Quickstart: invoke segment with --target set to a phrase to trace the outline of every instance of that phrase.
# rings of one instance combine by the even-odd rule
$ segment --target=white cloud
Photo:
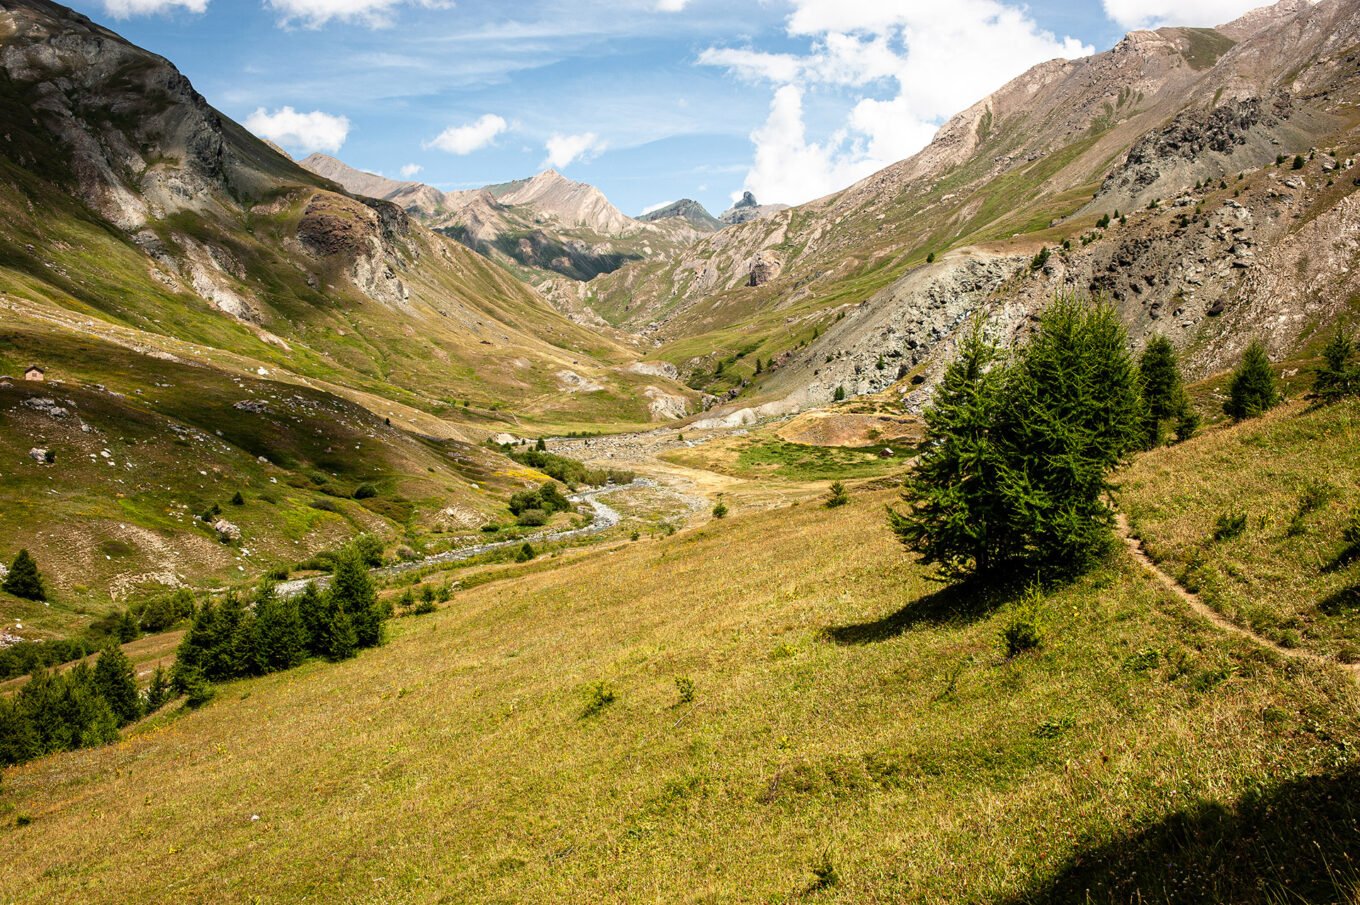
[[[177,8],[182,8],[190,12],[202,14],[206,11],[208,0],[104,0],[104,6],[107,12],[116,19],[125,19],[133,16],[165,13]]]
[[[404,165],[400,169],[400,175],[406,179],[411,179],[423,171],[423,166],[413,163]]]
[[[550,136],[545,145],[547,154],[544,164],[560,170],[578,160],[587,161],[596,157],[607,148],[607,143],[600,140],[596,133],[589,132],[574,135],[554,134]]]
[[[1228,23],[1254,8],[1264,5],[1267,0],[1104,0],[1104,8],[1107,15],[1121,26],[1131,29],[1153,28],[1170,25],[1189,26],[1213,26]]]
[[[447,128],[438,136],[430,142],[426,143],[425,148],[435,148],[457,155],[467,155],[493,144],[496,138],[509,129],[509,125],[505,119],[495,114],[486,114],[472,123]]]
[[[687,6],[690,0],[657,0],[656,9],[663,12],[678,12],[683,11]]]
[[[1073,38],[1060,39],[1038,27],[1025,9],[997,0],[953,0],[931,4],[896,0],[793,0],[795,8],[786,25],[790,36],[810,38],[809,50],[803,55],[762,53],[758,50],[711,48],[700,54],[700,64],[722,66],[745,80],[769,81],[777,87],[768,121],[751,135],[757,154],[745,185],[765,202],[800,203],[833,191],[920,150],[946,118],[970,106],[1036,64],[1058,57],[1077,57],[1094,51]],[[818,140],[809,140],[803,112],[804,93],[817,88],[849,94],[851,108],[843,126]],[[887,100],[880,87],[872,96],[850,90],[872,85],[896,87]]]
[[[319,28],[334,20],[359,23],[376,28],[391,25],[395,9],[408,0],[265,0],[266,5],[279,13],[282,25],[300,25],[311,28]],[[444,0],[414,0],[415,5],[427,8],[445,8],[452,5]],[[134,2],[147,2],[147,0],[134,0]]]
[[[245,127],[257,135],[270,140],[291,150],[307,153],[321,151],[338,152],[346,140],[350,127],[350,122],[346,117],[333,115],[318,111],[299,113],[289,105],[271,113],[261,106],[245,120]]]
[[[646,207],[641,211],[641,215],[644,216],[667,207],[675,203],[675,201],[665,201]]]

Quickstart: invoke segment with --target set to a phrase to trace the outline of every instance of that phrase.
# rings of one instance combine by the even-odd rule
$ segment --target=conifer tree
[[[1229,398],[1224,407],[1225,412],[1235,420],[1242,420],[1260,415],[1281,401],[1278,382],[1264,345],[1257,339],[1251,343],[1244,353],[1242,360],[1231,381]]]
[[[152,674],[152,678],[144,696],[144,712],[149,715],[155,712],[169,702],[172,693],[169,676],[163,667],[158,665]]]
[[[1145,413],[1139,392],[1137,370],[1128,351],[1128,337],[1112,307],[1069,297],[1059,299],[1041,316],[1039,329],[1009,372],[999,419],[1009,462],[1001,487],[1021,554],[1039,568],[1081,571],[1108,547],[1113,516],[1104,499],[1112,488],[1109,473],[1141,445]]]
[[[93,671],[93,683],[98,693],[106,702],[120,725],[126,725],[141,716],[140,701],[135,678],[135,673],[131,661],[118,645],[110,645],[99,656]]]
[[[0,589],[14,596],[35,601],[44,601],[48,598],[37,564],[26,549],[21,549],[13,561]]]
[[[280,597],[271,585],[266,584],[258,593],[255,605],[255,621],[256,641],[261,668],[266,672],[290,669],[303,661],[306,654],[306,635],[296,599]]]
[[[1151,449],[1163,443],[1167,426],[1171,426],[1180,440],[1187,439],[1198,425],[1198,417],[1193,411],[1186,394],[1174,348],[1165,337],[1157,336],[1150,340],[1139,361],[1139,371],[1141,390],[1146,409],[1144,448]]]
[[[998,349],[986,339],[982,320],[976,320],[962,338],[956,358],[950,363],[925,414],[927,435],[920,461],[907,481],[904,496],[912,507],[904,513],[889,509],[890,523],[902,541],[947,575],[959,578],[974,571],[985,574],[998,559],[1004,558],[1003,542],[1005,517],[997,491],[1005,465],[995,428],[1005,364]]]
[[[357,644],[362,649],[380,644],[382,639],[383,615],[378,605],[376,590],[365,566],[357,551],[347,547],[339,556],[331,579],[330,594],[348,617],[352,624]]]
[[[1355,341],[1339,328],[1326,346],[1323,353],[1323,364],[1314,371],[1313,396],[1323,403],[1331,403],[1348,396],[1360,395],[1360,367],[1355,360],[1357,351]]]
[[[354,626],[347,612],[332,593],[320,593],[315,595],[315,607],[312,611],[313,626],[311,640],[312,649],[319,655],[329,660],[336,661],[347,659],[355,655],[359,647]]]

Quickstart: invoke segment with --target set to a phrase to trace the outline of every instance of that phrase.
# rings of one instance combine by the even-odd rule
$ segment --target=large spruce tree
[[[264,672],[290,669],[305,660],[307,641],[297,599],[289,597],[280,597],[271,585],[266,585],[258,592],[255,605],[255,633],[259,659]]]
[[[905,496],[912,505],[905,513],[889,509],[891,525],[903,542],[948,576],[957,577],[976,571],[986,573],[994,563],[1007,558],[1006,514],[998,490],[1006,465],[996,429],[997,416],[1005,364],[999,350],[986,339],[983,321],[975,320],[962,337],[955,360],[949,365],[925,414],[927,436],[922,455],[907,482]]]
[[[952,578],[1018,567],[1050,574],[1082,570],[1108,547],[1112,514],[1106,502],[1112,470],[1144,442],[1146,416],[1127,336],[1111,307],[1077,298],[1060,298],[1042,315],[1037,333],[1007,364],[975,324],[965,336],[926,414],[928,430],[924,454],[904,493],[910,509],[891,515],[892,526],[905,543]]]
[[[339,606],[348,616],[353,628],[357,644],[361,648],[376,646],[381,643],[384,617],[377,600],[376,590],[358,550],[348,547],[341,551],[336,563],[329,592]]]

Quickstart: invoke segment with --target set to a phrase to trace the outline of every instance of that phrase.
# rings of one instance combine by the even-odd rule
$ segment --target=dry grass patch
[[[1337,674],[1286,665],[1206,628],[1127,562],[1042,598],[1043,644],[1007,659],[999,639],[1013,603],[941,590],[906,560],[882,519],[889,492],[876,492],[833,511],[806,506],[734,517],[654,543],[634,544],[461,593],[434,615],[395,622],[390,644],[342,664],[311,663],[297,670],[229,685],[202,711],[151,720],[118,746],[51,757],[7,772],[0,801],[0,897],[7,901],[762,902],[801,898],[849,902],[986,902],[1039,890],[1086,852],[1205,801],[1226,807],[1288,775],[1313,776],[1347,763],[1360,737],[1353,686]]]

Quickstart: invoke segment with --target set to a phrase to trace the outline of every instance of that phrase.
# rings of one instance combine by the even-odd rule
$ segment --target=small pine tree
[[[235,506],[242,506],[245,504],[245,500],[241,492],[238,489],[231,498],[230,503]]]
[[[140,637],[141,631],[137,618],[128,610],[124,610],[120,616],[116,628],[116,633],[120,643],[127,643]]]
[[[348,546],[340,555],[333,573],[330,594],[350,618],[358,646],[362,648],[377,646],[382,642],[383,622],[383,613],[378,604],[376,590],[364,562],[356,549]]]
[[[712,509],[712,514],[715,519],[724,519],[728,514],[729,510],[725,503],[720,502]]]
[[[1331,403],[1348,396],[1360,395],[1360,369],[1355,360],[1357,351],[1355,342],[1349,335],[1338,329],[1326,346],[1323,353],[1324,363],[1314,371],[1313,396],[1323,403]]]
[[[536,557],[536,552],[530,543],[526,541],[517,553],[515,561],[518,563],[522,563],[530,561]]]
[[[328,660],[338,661],[354,657],[359,647],[354,626],[347,612],[331,593],[318,593],[315,597],[316,603],[315,620],[309,642],[313,651]]]
[[[1296,155],[1293,161],[1292,168],[1294,170],[1300,170],[1304,168],[1306,162],[1304,157],[1301,155]]]
[[[844,401],[846,397],[846,392],[843,386],[838,385],[835,390],[833,396],[833,400],[836,402]]]
[[[1146,407],[1145,432],[1145,448],[1152,449],[1163,442],[1167,425],[1172,425],[1179,439],[1186,439],[1186,432],[1192,435],[1197,419],[1190,407],[1174,349],[1168,338],[1157,336],[1150,340],[1139,361],[1139,373],[1142,396]]]
[[[541,452],[547,450],[545,439],[541,437],[537,439],[535,446],[535,450]]]
[[[35,561],[26,549],[21,549],[13,561],[0,589],[16,597],[36,601],[47,601],[47,594],[42,578]]]
[[[826,508],[836,508],[844,505],[849,502],[849,497],[844,484],[840,481],[834,481],[829,488],[829,495],[825,504]]]
[[[927,254],[926,259],[926,264],[933,264],[936,259],[936,254],[932,251]]]
[[[108,705],[120,725],[125,725],[137,719],[141,714],[140,702],[133,667],[129,659],[119,646],[111,645],[100,654],[93,671],[93,680],[95,688]]]
[[[256,641],[262,666],[265,671],[277,671],[289,669],[300,664],[306,656],[307,635],[304,629],[297,599],[277,596],[272,586],[267,585],[260,590],[255,603],[255,619]]]
[[[1257,339],[1251,343],[1245,351],[1241,362],[1231,381],[1229,398],[1224,407],[1226,414],[1238,421],[1260,415],[1280,402],[1280,394],[1277,380],[1264,345]]]
[[[144,712],[149,715],[157,711],[170,701],[172,693],[169,676],[163,667],[158,665],[152,675],[151,681],[144,695]]]

